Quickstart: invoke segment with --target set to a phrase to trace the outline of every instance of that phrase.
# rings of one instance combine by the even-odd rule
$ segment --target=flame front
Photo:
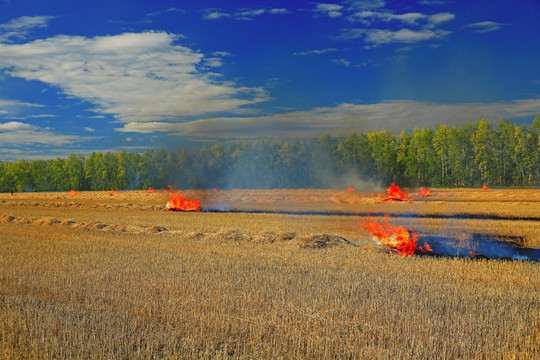
[[[415,254],[422,254],[433,251],[427,243],[424,248],[418,245],[419,237],[413,230],[409,230],[402,226],[394,226],[388,223],[388,216],[386,216],[383,225],[370,218],[367,222],[363,224],[363,228],[368,231],[373,235],[377,237],[380,242],[396,250],[401,254],[405,256],[411,256]]]
[[[71,195],[76,195],[81,193],[72,189],[66,194]]]
[[[351,187],[347,187],[347,191],[351,193],[354,193],[355,191],[355,189]]]
[[[149,187],[147,191],[147,193],[155,193],[155,190],[150,187]]]
[[[391,185],[386,189],[387,195],[385,198],[382,198],[380,194],[377,194],[380,201],[411,201],[414,199],[407,198],[408,193],[401,190],[398,186],[393,183],[391,183]]]
[[[198,200],[188,199],[184,198],[181,194],[173,192],[168,192],[171,199],[167,202],[166,206],[167,210],[172,211],[201,211],[200,201]]]
[[[485,182],[483,184],[482,190],[489,190],[489,188],[487,186]]]

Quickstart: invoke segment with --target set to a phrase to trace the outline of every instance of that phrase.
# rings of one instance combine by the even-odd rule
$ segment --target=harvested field
[[[0,194],[0,358],[21,359],[65,358],[298,358],[314,359],[355,358],[389,359],[400,358],[435,359],[534,359],[540,357],[540,266],[539,262],[435,257],[403,257],[377,244],[361,226],[367,214],[391,214],[390,222],[415,229],[422,236],[442,236],[459,240],[477,234],[492,236],[531,248],[540,247],[540,190],[431,189],[433,196],[408,202],[378,202],[376,193],[347,192],[332,190],[274,190],[184,191],[183,196],[201,200],[202,209],[223,210],[234,209],[242,212],[166,212],[167,195],[163,192],[127,191],[109,192]],[[318,215],[292,214],[317,211]],[[264,210],[270,213],[249,213],[254,210]],[[493,216],[483,220],[476,215]]]

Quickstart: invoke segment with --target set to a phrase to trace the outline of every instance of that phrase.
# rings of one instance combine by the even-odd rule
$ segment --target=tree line
[[[540,185],[540,115],[529,125],[518,125],[502,118],[496,125],[481,118],[475,122],[469,122],[460,127],[443,125],[415,129],[410,133],[403,130],[399,135],[387,130],[364,133],[353,133],[348,136],[329,136],[280,142],[271,140],[237,141],[194,149],[148,151],[144,153],[106,153],[96,152],[87,157],[73,154],[65,158],[25,161],[0,161],[0,191],[52,191],[129,189],[166,188],[169,184],[181,188],[321,188],[342,185],[351,178],[370,180],[384,184],[394,182],[404,186],[475,187],[485,182],[491,186],[514,187],[534,187]]]

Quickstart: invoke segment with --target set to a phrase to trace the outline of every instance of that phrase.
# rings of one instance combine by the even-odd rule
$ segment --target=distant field
[[[540,357],[540,262],[451,258],[401,257],[380,246],[361,227],[367,213],[391,214],[390,222],[415,229],[422,236],[442,235],[458,239],[477,233],[522,240],[523,247],[540,248],[540,190],[434,189],[431,198],[414,198],[413,202],[379,203],[376,193],[329,190],[275,190],[183,191],[184,197],[200,199],[203,209],[267,210],[274,213],[166,212],[166,192],[127,191],[123,192],[41,193],[0,194],[0,358],[226,358],[393,359],[397,358],[440,359],[535,359]],[[300,215],[275,213],[280,211],[297,212],[339,212],[343,215]],[[490,219],[478,219],[471,215],[490,215]]]

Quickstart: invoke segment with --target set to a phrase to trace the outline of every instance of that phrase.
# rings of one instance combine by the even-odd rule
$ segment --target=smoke
[[[458,241],[457,239],[440,236],[420,236],[419,245],[425,247],[427,243],[432,251],[428,255],[458,257],[498,259],[521,260],[540,261],[540,249],[521,247],[524,238],[508,236],[500,236],[488,234],[481,234],[477,233],[472,235],[464,241]]]
[[[326,168],[322,168],[317,171],[317,176],[320,180],[320,184],[322,188],[337,189],[342,189],[350,187],[357,191],[365,191],[376,192],[383,191],[382,185],[372,180],[366,179],[361,176],[357,170],[353,169],[349,169],[344,173],[340,173],[328,167]]]

